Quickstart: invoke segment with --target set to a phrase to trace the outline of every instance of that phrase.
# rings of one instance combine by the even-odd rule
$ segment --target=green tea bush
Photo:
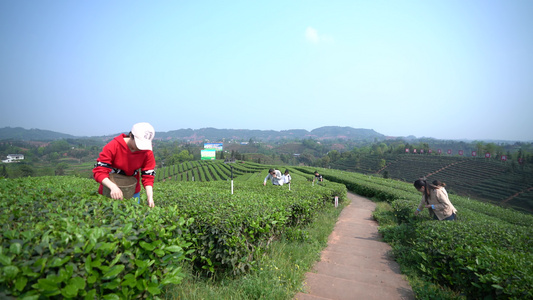
[[[248,271],[271,242],[286,232],[285,238],[306,239],[299,233],[299,227],[309,223],[325,205],[331,205],[336,195],[342,202],[346,197],[346,189],[343,185],[332,183],[327,186],[310,186],[304,177],[296,175],[291,190],[286,186],[278,187],[250,181],[236,183],[235,194],[231,195],[228,182],[192,182],[186,183],[169,181],[155,184],[156,207],[151,209],[132,200],[115,201],[96,194],[97,185],[93,180],[68,177],[47,177],[0,180],[0,297],[15,297],[23,299],[54,298],[101,298],[106,299],[157,298],[166,284],[181,282],[183,274],[179,266],[181,260],[191,260],[194,265],[211,273],[222,272],[237,274]]]
[[[161,206],[176,205],[182,214],[188,218],[194,219],[189,228],[196,238],[193,242],[192,260],[198,268],[211,273],[228,272],[235,274],[246,272],[252,267],[257,256],[264,252],[270,243],[286,231],[295,232],[294,229],[309,223],[324,206],[332,203],[335,196],[339,197],[340,201],[346,198],[346,187],[332,182],[331,187],[313,186],[297,179],[293,184],[290,191],[287,186],[262,186],[262,177],[260,182],[244,181],[235,182],[234,195],[230,193],[229,184],[225,182],[170,184],[159,184],[156,188],[156,193],[160,196]]]
[[[36,299],[43,297],[126,299],[138,297],[157,297],[164,285],[181,282],[182,272],[176,263],[185,258],[186,250],[191,244],[183,240],[187,239],[187,223],[192,221],[183,219],[175,208],[158,208],[150,210],[145,206],[138,206],[134,200],[114,201],[95,194],[96,184],[92,180],[67,177],[40,177],[11,180],[0,180],[0,222],[1,226],[0,243],[0,296],[24,299]]]
[[[416,227],[416,234],[417,238],[412,244],[413,251],[417,252],[423,260],[419,267],[429,277],[443,284],[451,286],[463,292],[470,298],[481,298],[485,297],[500,298],[512,298],[521,299],[533,297],[533,276],[532,267],[533,255],[531,251],[533,245],[532,232],[530,228],[502,223],[494,223],[481,220],[470,222],[425,222]]]
[[[407,223],[413,222],[415,220],[413,217],[413,205],[412,201],[403,200],[403,199],[392,201],[391,206],[394,212],[394,215],[398,224]]]
[[[325,180],[344,184],[348,190],[359,195],[380,200],[382,201],[391,202],[397,199],[402,199],[406,197],[411,197],[412,193],[401,190],[387,185],[383,185],[383,180],[390,182],[392,182],[392,180],[381,179],[376,177],[370,177],[366,175],[337,170],[325,169],[318,169],[320,174],[324,176]],[[314,169],[309,167],[298,167],[296,169],[302,172],[312,173]]]

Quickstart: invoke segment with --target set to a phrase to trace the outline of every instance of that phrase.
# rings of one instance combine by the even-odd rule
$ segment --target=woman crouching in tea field
[[[414,182],[414,186],[418,191],[422,193],[422,198],[420,204],[415,212],[415,216],[416,215],[425,208],[428,208],[430,216],[437,220],[455,220],[457,211],[453,205],[450,201],[447,193],[444,188],[444,184],[439,182],[438,181],[439,185],[432,184],[423,179],[419,179]]]

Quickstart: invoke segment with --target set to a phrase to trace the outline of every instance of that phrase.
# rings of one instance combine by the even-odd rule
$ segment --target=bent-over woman
[[[457,211],[449,199],[446,191],[442,185],[437,185],[430,183],[423,179],[419,179],[414,182],[414,186],[418,191],[422,193],[422,198],[420,204],[415,212],[415,216],[416,215],[425,208],[428,208],[430,216],[437,220],[455,220]]]

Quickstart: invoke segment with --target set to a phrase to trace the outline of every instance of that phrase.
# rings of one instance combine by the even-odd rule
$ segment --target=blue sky
[[[69,134],[90,136],[127,132],[135,122],[151,122],[157,131],[205,127],[266,130],[313,129],[323,126],[346,126],[371,129],[389,136],[415,135],[443,139],[478,139],[533,140],[533,1],[451,1],[95,1],[5,1],[0,1],[0,99],[2,107],[0,126],[47,129]]]

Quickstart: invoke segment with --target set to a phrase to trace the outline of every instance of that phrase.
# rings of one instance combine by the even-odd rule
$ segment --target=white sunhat
[[[152,125],[143,121],[142,123],[138,123],[133,125],[131,132],[134,137],[135,143],[138,149],[143,150],[152,150],[152,141],[155,135],[155,131]]]

